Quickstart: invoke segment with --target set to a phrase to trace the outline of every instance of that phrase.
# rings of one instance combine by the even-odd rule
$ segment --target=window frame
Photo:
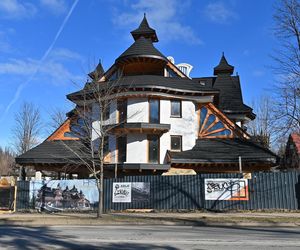
[[[171,135],[170,138],[170,151],[175,152],[182,152],[182,135]],[[172,149],[172,138],[175,138],[176,137],[180,139],[180,149]]]
[[[109,142],[109,136],[107,135],[105,136],[104,137],[103,152],[103,154],[104,156],[110,153]]]
[[[127,122],[127,118],[128,106],[127,108],[128,103],[127,99],[118,99],[117,102],[117,122],[120,123],[125,123]],[[124,120],[119,119],[121,118],[120,112],[121,114],[120,110],[121,111],[120,107],[122,107],[124,110]]]
[[[182,101],[179,99],[171,99],[170,102],[170,117],[173,118],[182,118]],[[180,105],[179,110],[179,115],[172,115],[172,103],[175,102],[179,102]]]
[[[117,163],[123,163],[127,161],[127,136],[120,136],[116,138],[116,142],[117,156]],[[123,139],[125,144],[125,152],[122,152],[125,160],[123,161],[121,161],[120,156],[120,147],[119,140],[120,140]]]
[[[155,164],[160,164],[160,137],[157,135],[148,135],[147,138],[148,143],[147,144],[147,159],[148,163]],[[153,137],[157,137],[157,160],[156,162],[152,161],[150,161],[150,144],[151,138],[155,138]]]
[[[107,103],[106,108],[103,113],[103,121],[106,121],[110,119],[110,104],[108,104]]]
[[[160,99],[154,98],[149,98],[148,100],[148,104],[149,110],[148,108],[149,112],[148,119],[149,123],[160,124]],[[152,122],[151,119],[151,100],[159,102],[158,103],[158,122]]]

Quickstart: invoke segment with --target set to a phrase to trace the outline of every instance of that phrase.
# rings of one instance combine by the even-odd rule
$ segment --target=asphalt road
[[[276,227],[272,228],[218,227],[167,226],[123,225],[115,225],[113,226],[56,226],[42,227],[0,226],[0,249],[20,249],[24,250],[31,249],[102,249],[106,250],[117,249],[121,249],[130,250],[135,249],[150,250],[165,249],[169,250],[186,249],[240,249],[244,250],[249,249],[300,249],[300,228],[280,228]]]

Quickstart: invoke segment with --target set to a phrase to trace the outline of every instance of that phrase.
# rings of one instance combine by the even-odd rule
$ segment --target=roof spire
[[[103,77],[104,72],[105,72],[102,65],[101,60],[102,59],[99,59],[99,63],[98,64],[94,70],[95,71],[90,72],[88,75],[91,79],[96,80],[98,80],[102,75]]]
[[[220,61],[218,65],[214,68],[214,75],[222,74],[223,73],[232,75],[234,70],[234,67],[228,63],[225,57],[224,52],[222,52],[222,56]]]
[[[158,38],[155,30],[150,27],[149,25],[146,17],[146,13],[144,13],[144,15],[143,19],[138,28],[132,31],[131,33],[135,41],[141,37],[145,37],[147,39],[151,39],[152,42],[158,42]]]

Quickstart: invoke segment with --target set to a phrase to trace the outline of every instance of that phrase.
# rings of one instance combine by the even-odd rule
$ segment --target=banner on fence
[[[149,201],[150,197],[150,183],[148,182],[119,182],[117,183],[113,183],[113,195],[112,199],[113,203],[126,202],[124,203],[137,202],[145,202]]]
[[[248,191],[248,180],[246,179],[205,179],[205,200],[249,200]]]
[[[95,205],[98,201],[98,192],[95,180],[84,179],[80,180],[61,180],[39,181],[34,181],[30,182],[30,199],[35,208],[40,209],[44,209],[48,211],[56,211],[73,210],[77,211],[84,210],[90,210],[94,209]]]

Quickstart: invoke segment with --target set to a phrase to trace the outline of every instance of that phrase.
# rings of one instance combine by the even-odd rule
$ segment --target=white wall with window
[[[129,98],[127,101],[127,122],[143,122],[148,123],[150,118],[151,106],[153,112],[159,114],[159,123],[164,124],[170,124],[170,131],[161,135],[158,143],[152,137],[149,139],[147,134],[130,133],[126,135],[127,144],[126,147],[126,163],[164,163],[167,150],[171,150],[171,146],[175,150],[190,150],[195,144],[197,128],[197,114],[195,108],[195,104],[191,101],[175,99],[167,99]],[[109,149],[112,162],[120,161],[118,159],[118,136],[110,135],[109,140]],[[110,106],[110,116],[109,121],[112,123],[116,123],[117,117],[117,105],[115,100]],[[93,125],[96,129],[100,125],[96,120]],[[98,136],[94,133],[93,137],[95,140]],[[157,150],[159,154],[156,161],[156,154]],[[153,150],[149,147],[153,145]],[[158,106],[160,110],[156,110]]]
[[[195,104],[191,101],[181,100],[181,117],[171,117],[171,100],[161,100],[160,104],[161,108],[161,115],[160,117],[161,123],[170,124],[171,128],[169,132],[163,134],[160,138],[160,162],[162,163],[165,161],[166,151],[171,149],[171,136],[181,136],[181,146],[182,150],[189,150],[195,145],[197,124],[197,116],[195,108]]]
[[[127,101],[127,121],[128,123],[143,122],[148,123],[149,110],[148,99],[146,98],[129,98]]]

